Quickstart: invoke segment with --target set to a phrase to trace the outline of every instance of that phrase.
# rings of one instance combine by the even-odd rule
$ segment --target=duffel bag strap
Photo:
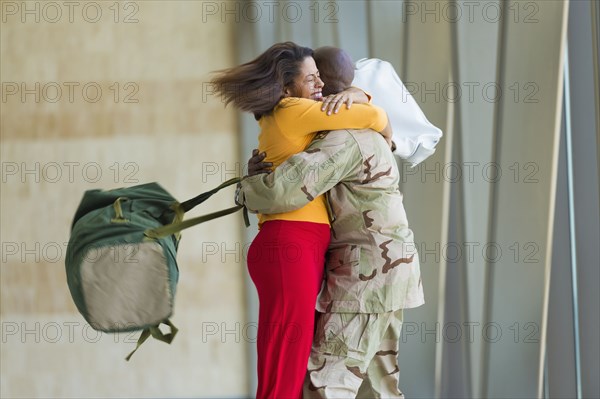
[[[129,361],[132,356],[147,339],[150,336],[160,341],[170,344],[174,338],[178,331],[178,330],[168,319],[166,320],[158,325],[147,328],[143,330],[139,338],[135,348],[124,360]],[[159,328],[160,324],[166,324],[170,329],[170,333],[164,334]]]
[[[191,199],[184,202],[180,205],[185,212],[187,212],[199,204],[205,201],[213,195],[222,189],[231,185],[239,183],[242,180],[238,177],[227,180],[217,187],[211,190],[201,194]]]
[[[129,222],[129,220],[125,218],[124,219],[121,202],[128,199],[125,197],[119,197],[114,201],[113,206],[113,208],[115,212],[115,217],[111,219],[112,224],[113,223],[124,223]]]
[[[146,230],[144,233],[145,236],[154,239],[159,239],[180,232],[180,231],[204,222],[211,220],[236,212],[244,207],[242,206],[236,206],[224,210],[186,220],[181,222],[172,223],[161,227]],[[244,218],[247,222],[247,213],[245,213]]]

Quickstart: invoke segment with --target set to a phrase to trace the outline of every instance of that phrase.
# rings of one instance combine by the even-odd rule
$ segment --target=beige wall
[[[26,2],[33,14],[23,13],[24,3],[2,1],[1,48],[2,97],[1,128],[2,186],[1,195],[1,353],[1,397],[101,397],[242,396],[248,394],[247,346],[256,332],[244,322],[244,269],[239,248],[241,216],[230,216],[184,233],[178,261],[181,272],[173,321],[181,330],[171,346],[153,340],[146,343],[128,364],[122,359],[134,346],[137,335],[100,335],[87,326],[76,310],[66,286],[64,258],[71,219],[85,189],[112,188],[157,180],[180,201],[203,191],[236,174],[238,138],[234,111],[224,110],[220,102],[202,95],[210,71],[234,64],[232,25],[213,19],[201,22],[202,2],[121,2],[115,23],[115,2],[75,2],[72,17],[63,2],[56,2],[63,16],[45,2]],[[190,214],[195,215],[233,205],[229,190]],[[34,92],[22,96],[23,83]],[[99,20],[92,23],[98,9],[103,13]],[[103,91],[94,103],[97,86]],[[138,22],[125,23],[126,16]]]

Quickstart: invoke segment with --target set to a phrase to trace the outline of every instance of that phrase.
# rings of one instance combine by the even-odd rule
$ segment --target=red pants
[[[328,225],[318,223],[275,220],[265,222],[249,249],[248,256],[248,270],[257,290],[259,299],[259,323],[257,336],[258,378],[257,399],[300,399],[302,394],[302,386],[305,375],[313,337],[316,298],[321,288],[324,266],[324,256],[330,240],[330,230]]]

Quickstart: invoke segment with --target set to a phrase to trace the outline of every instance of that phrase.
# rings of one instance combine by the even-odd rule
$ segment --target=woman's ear
[[[287,97],[298,97],[298,91],[295,82],[293,82],[284,87],[283,92],[284,98]]]

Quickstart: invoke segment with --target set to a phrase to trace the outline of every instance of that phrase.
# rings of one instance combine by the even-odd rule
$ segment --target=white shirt
[[[429,122],[411,94],[407,90],[390,63],[379,59],[368,59],[364,58],[355,63],[355,78],[352,85],[362,89],[372,95],[372,103],[381,107],[387,112],[393,133],[393,139],[397,147],[395,154],[411,163],[413,167],[420,163],[435,152],[435,148],[442,135],[442,131]]]

